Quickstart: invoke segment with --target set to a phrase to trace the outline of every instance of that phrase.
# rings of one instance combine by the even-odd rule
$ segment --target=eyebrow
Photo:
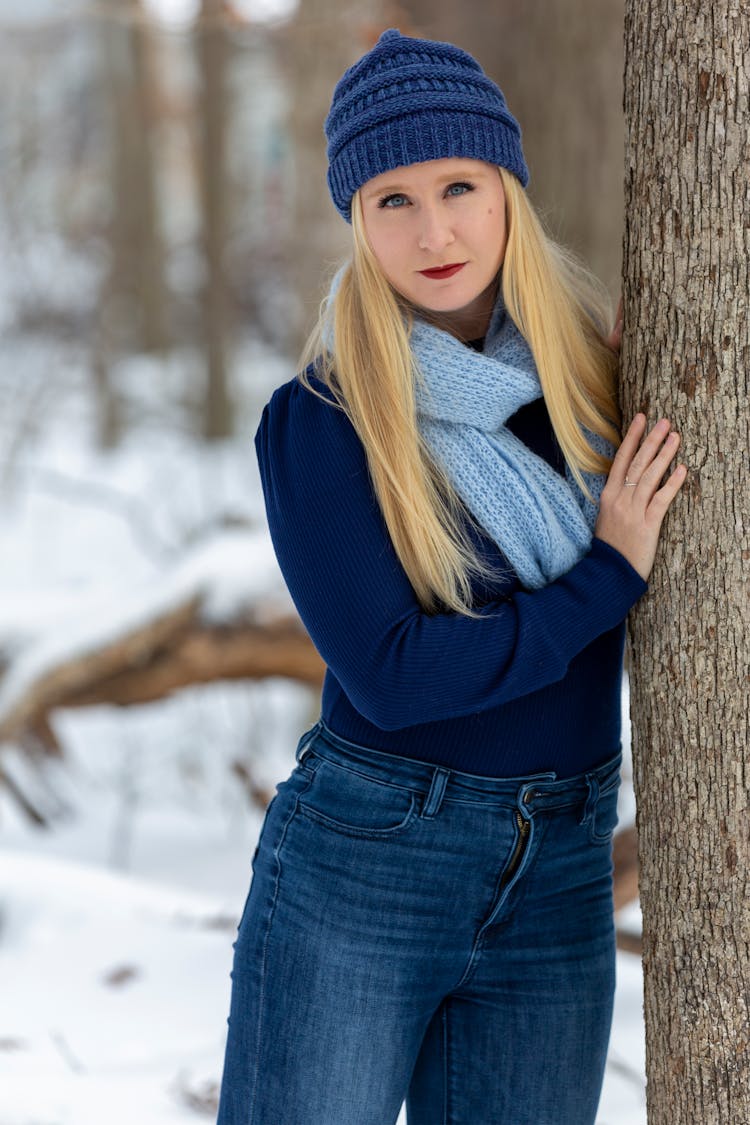
[[[458,180],[475,179],[485,174],[485,170],[477,171],[466,168],[460,169],[452,173],[442,175],[437,178],[436,183],[441,184],[453,182]],[[391,182],[367,192],[365,198],[369,199],[389,193],[406,192],[410,189],[405,185],[396,181]]]

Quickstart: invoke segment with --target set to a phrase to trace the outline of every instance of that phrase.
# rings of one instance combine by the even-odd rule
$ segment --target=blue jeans
[[[409,1125],[589,1125],[595,1122],[611,1023],[615,977],[611,844],[617,818],[620,754],[585,775],[557,781],[553,772],[506,780],[469,774],[355,745],[337,736],[320,721],[298,742],[296,769],[280,784],[267,812],[252,865],[253,876],[234,945],[231,1002],[218,1125],[394,1125],[405,1099]]]

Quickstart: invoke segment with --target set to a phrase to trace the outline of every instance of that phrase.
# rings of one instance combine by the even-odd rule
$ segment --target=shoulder
[[[312,364],[303,374],[311,386],[305,386],[299,373],[275,390],[263,411],[262,424],[272,419],[277,422],[281,420],[303,422],[308,419],[314,419],[323,413],[337,414],[345,419],[344,412],[339,408],[329,387],[313,373]]]
[[[348,417],[336,402],[333,392],[307,368],[305,375],[311,387],[302,383],[298,374],[277,388],[264,408],[254,441],[260,458],[293,466],[296,475],[312,464],[318,469],[328,466],[332,469],[360,470],[364,459],[364,450]]]

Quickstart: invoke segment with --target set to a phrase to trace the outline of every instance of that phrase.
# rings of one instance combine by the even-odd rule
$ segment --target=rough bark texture
[[[651,424],[664,414],[683,435],[681,457],[692,471],[667,518],[649,591],[631,616],[631,700],[640,849],[649,1122],[653,1125],[746,1125],[750,1120],[750,934],[748,902],[750,864],[747,755],[750,707],[750,476],[748,472],[750,337],[748,314],[750,218],[748,77],[750,73],[750,12],[743,0],[688,1],[628,0],[625,25],[626,197],[623,370],[625,419],[645,407]]]

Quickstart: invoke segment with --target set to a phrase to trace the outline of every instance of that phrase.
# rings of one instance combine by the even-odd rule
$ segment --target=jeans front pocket
[[[313,780],[298,801],[299,814],[321,825],[348,836],[371,838],[389,837],[404,831],[412,821],[417,811],[417,797],[410,789],[374,779],[354,769],[319,758]]]

